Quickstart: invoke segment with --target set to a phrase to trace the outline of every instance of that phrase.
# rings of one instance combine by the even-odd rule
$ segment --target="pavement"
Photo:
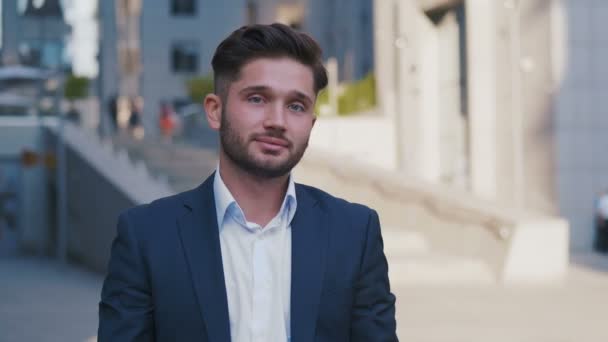
[[[474,342],[478,341],[507,342],[608,342],[608,257],[595,254],[573,256],[567,277],[563,283],[546,286],[522,286],[516,287],[482,286],[401,287],[394,290],[398,299],[398,328],[400,340],[422,342]]]
[[[103,277],[74,266],[61,264],[51,259],[44,259],[32,257],[1,257],[0,262],[0,341],[5,342],[73,342],[96,341],[97,320],[97,308]]]
[[[593,254],[582,254],[573,256],[568,275],[564,282],[545,286],[506,287],[493,285],[465,286],[455,285],[428,286],[418,285],[399,285],[393,289],[397,297],[397,312],[398,330],[401,341],[432,342],[608,342],[608,327],[605,322],[608,311],[608,256]],[[52,260],[32,257],[2,257],[0,261],[0,342],[25,341],[94,342],[97,325],[97,305],[103,277],[72,265],[64,265]]]

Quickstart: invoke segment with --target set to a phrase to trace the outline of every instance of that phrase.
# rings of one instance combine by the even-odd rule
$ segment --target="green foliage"
[[[371,72],[362,79],[347,85],[342,95],[338,100],[339,115],[346,115],[373,109],[376,105],[375,78]]]
[[[214,91],[213,79],[212,75],[203,76],[197,77],[191,79],[186,82],[186,86],[188,91],[188,94],[192,101],[199,103],[202,103],[206,95]]]
[[[85,98],[88,96],[89,88],[89,79],[85,77],[79,76],[70,75],[65,81],[64,90],[64,97],[68,100],[72,101]]]
[[[342,85],[344,89],[338,97],[338,115],[344,116],[372,109],[376,106],[376,91],[374,74],[370,72],[362,79],[354,82]],[[316,112],[319,113],[320,106],[323,105],[329,104],[329,98],[327,88],[319,94],[317,101]]]
[[[329,102],[329,94],[328,92],[327,87],[322,90],[318,94],[315,106],[315,112],[318,116],[321,112],[321,106],[323,105],[327,105]]]

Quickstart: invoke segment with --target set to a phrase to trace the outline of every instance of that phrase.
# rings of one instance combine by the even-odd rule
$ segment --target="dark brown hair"
[[[322,62],[322,52],[317,42],[307,34],[297,31],[285,25],[276,23],[269,25],[256,25],[244,26],[234,31],[218,45],[212,60],[215,93],[225,98],[230,84],[239,78],[241,69],[245,64],[259,58],[277,58],[284,57],[291,58],[311,68],[314,78],[314,91],[317,93],[327,85],[327,72]]]

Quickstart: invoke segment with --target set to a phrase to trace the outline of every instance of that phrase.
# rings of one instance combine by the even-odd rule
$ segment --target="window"
[[[192,16],[196,15],[197,9],[197,0],[171,0],[171,14],[178,16]]]
[[[179,42],[175,42],[172,47],[171,54],[171,60],[172,68],[173,72],[180,73],[195,73],[198,71],[199,57],[199,52],[198,43],[191,41],[183,41]]]
[[[64,52],[64,47],[62,41],[55,41],[25,40],[20,43],[18,49],[20,61],[22,64],[31,66],[54,69],[65,67],[69,64],[65,59]]]

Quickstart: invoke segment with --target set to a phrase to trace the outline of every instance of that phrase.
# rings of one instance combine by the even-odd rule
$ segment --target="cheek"
[[[242,106],[234,105],[230,109],[227,113],[227,119],[232,130],[242,136],[248,136],[255,129],[256,123],[256,115],[252,115],[252,113]]]
[[[232,114],[230,117],[233,122],[241,128],[246,130],[251,130],[256,128],[262,125],[265,116],[263,110],[263,109],[253,107],[246,104],[234,105],[233,108]]]
[[[312,123],[310,119],[306,119],[308,120],[303,120],[299,122],[295,125],[292,127],[294,127],[292,131],[293,132],[293,136],[299,141],[304,141],[308,139],[310,135],[312,128]]]

